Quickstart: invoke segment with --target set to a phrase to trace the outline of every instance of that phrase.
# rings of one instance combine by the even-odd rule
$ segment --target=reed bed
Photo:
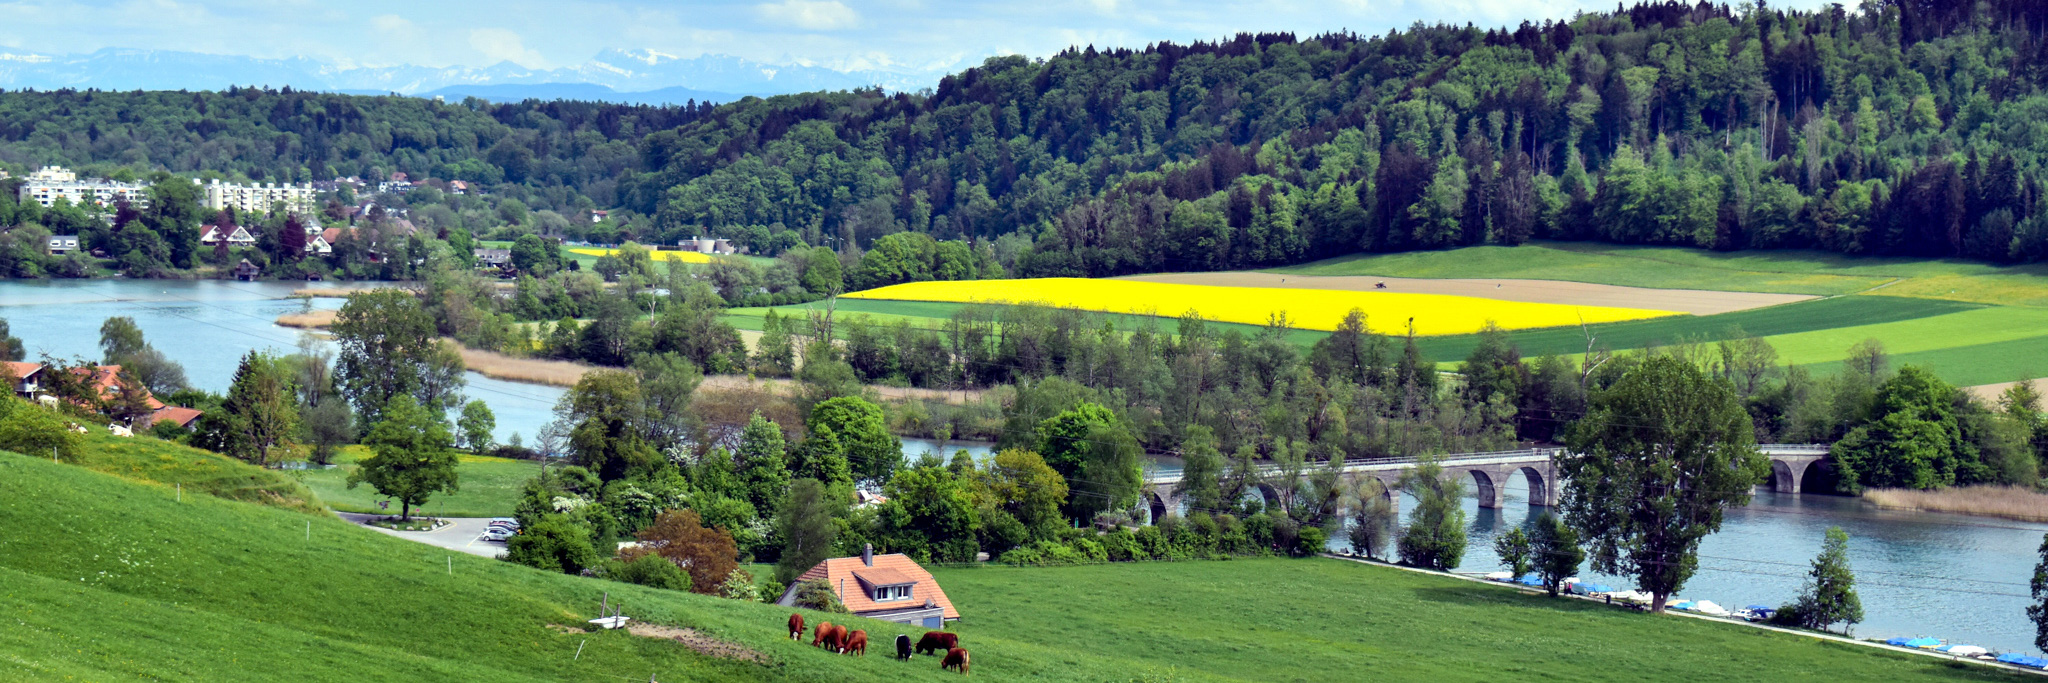
[[[599,368],[590,365],[568,361],[516,357],[500,353],[469,348],[451,341],[449,343],[456,346],[466,367],[483,375],[497,379],[569,387],[574,386],[585,373]]]
[[[1943,512],[2003,518],[2024,521],[2048,522],[2048,495],[2027,487],[2015,486],[1982,485],[1930,490],[1890,489],[1873,489],[1863,492],[1863,498],[1883,508],[1931,512]]]
[[[321,287],[308,287],[295,289],[290,296],[297,297],[347,298],[353,294],[381,289],[389,287],[367,286],[325,286]]]
[[[276,319],[275,323],[282,326],[306,329],[323,329],[332,325],[335,321],[338,314],[337,310],[313,310],[300,313],[293,313],[280,316]]]

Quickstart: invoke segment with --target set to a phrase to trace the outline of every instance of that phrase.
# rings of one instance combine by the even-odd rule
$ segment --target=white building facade
[[[63,199],[74,205],[92,204],[103,207],[111,207],[124,200],[138,208],[147,207],[148,185],[143,183],[126,183],[103,179],[79,180],[75,172],[57,166],[46,166],[29,175],[19,191],[20,201],[34,201],[47,208],[53,206],[58,199]]]
[[[276,205],[283,204],[288,211],[304,215],[310,214],[316,209],[315,196],[317,192],[311,184],[271,183],[259,183],[251,185],[224,183],[217,178],[202,186],[204,196],[202,202],[206,208],[217,210],[232,207],[241,213],[266,214]]]

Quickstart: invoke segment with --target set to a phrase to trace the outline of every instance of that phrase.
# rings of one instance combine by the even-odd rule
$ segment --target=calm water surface
[[[1854,499],[1762,492],[1749,507],[1730,512],[1723,530],[1704,541],[1699,572],[1680,593],[1683,598],[1712,600],[1727,607],[1782,604],[1797,595],[1827,527],[1841,525],[1852,536],[1849,550],[1866,614],[1857,636],[1929,636],[2006,651],[2033,653],[2033,628],[2025,617],[2027,586],[2046,525],[1952,515],[1882,511]],[[94,280],[43,282],[0,281],[0,312],[34,357],[45,352],[62,357],[98,358],[98,327],[108,316],[133,316],[151,343],[182,364],[195,387],[224,392],[240,357],[253,348],[288,354],[299,348],[302,332],[273,324],[276,316],[304,309],[300,300],[279,300],[298,285],[277,283]],[[489,404],[498,418],[497,439],[507,440],[516,432],[529,443],[550,417],[561,388],[500,381],[469,372],[466,394]],[[1529,522],[1540,509],[1526,505],[1526,485],[1518,475],[1507,484],[1507,508],[1483,509],[1467,498],[1469,546],[1460,571],[1485,572],[1499,568],[1490,544],[1497,533]],[[979,461],[994,454],[989,443],[956,441],[944,445],[946,454],[965,449]],[[907,459],[940,445],[927,440],[904,439]],[[1179,462],[1155,459],[1147,467],[1167,474],[1180,468]],[[1627,581],[1586,573],[1587,580],[1629,588]],[[340,299],[313,299],[314,308],[338,308]],[[1414,510],[1414,500],[1403,498],[1403,511]],[[1342,547],[1341,533],[1331,547]]]
[[[307,300],[280,299],[302,285],[296,283],[211,281],[91,280],[0,281],[0,316],[9,322],[12,334],[24,340],[31,361],[45,353],[62,358],[99,359],[99,327],[109,316],[132,316],[151,344],[182,365],[192,386],[217,393],[226,391],[241,357],[252,349],[289,354],[297,351],[306,333],[274,324],[278,316],[307,309]],[[501,381],[467,372],[467,396],[487,402],[497,418],[496,438],[502,442],[517,433],[528,442],[551,419],[551,410],[563,389]],[[337,309],[344,301],[336,298],[310,299],[311,308]],[[333,344],[316,338],[315,344],[332,352]]]

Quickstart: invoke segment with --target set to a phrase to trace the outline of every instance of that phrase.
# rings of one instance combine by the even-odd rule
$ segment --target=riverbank
[[[1959,487],[1934,490],[1874,489],[1863,492],[1864,499],[1883,508],[1924,512],[1942,512],[2036,522],[2048,522],[2048,495],[2026,487],[1986,485]]]

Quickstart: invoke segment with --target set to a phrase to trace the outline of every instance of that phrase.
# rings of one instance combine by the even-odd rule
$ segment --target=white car
[[[489,541],[505,541],[517,533],[513,530],[502,527],[493,526],[486,529],[481,533],[481,539]]]

